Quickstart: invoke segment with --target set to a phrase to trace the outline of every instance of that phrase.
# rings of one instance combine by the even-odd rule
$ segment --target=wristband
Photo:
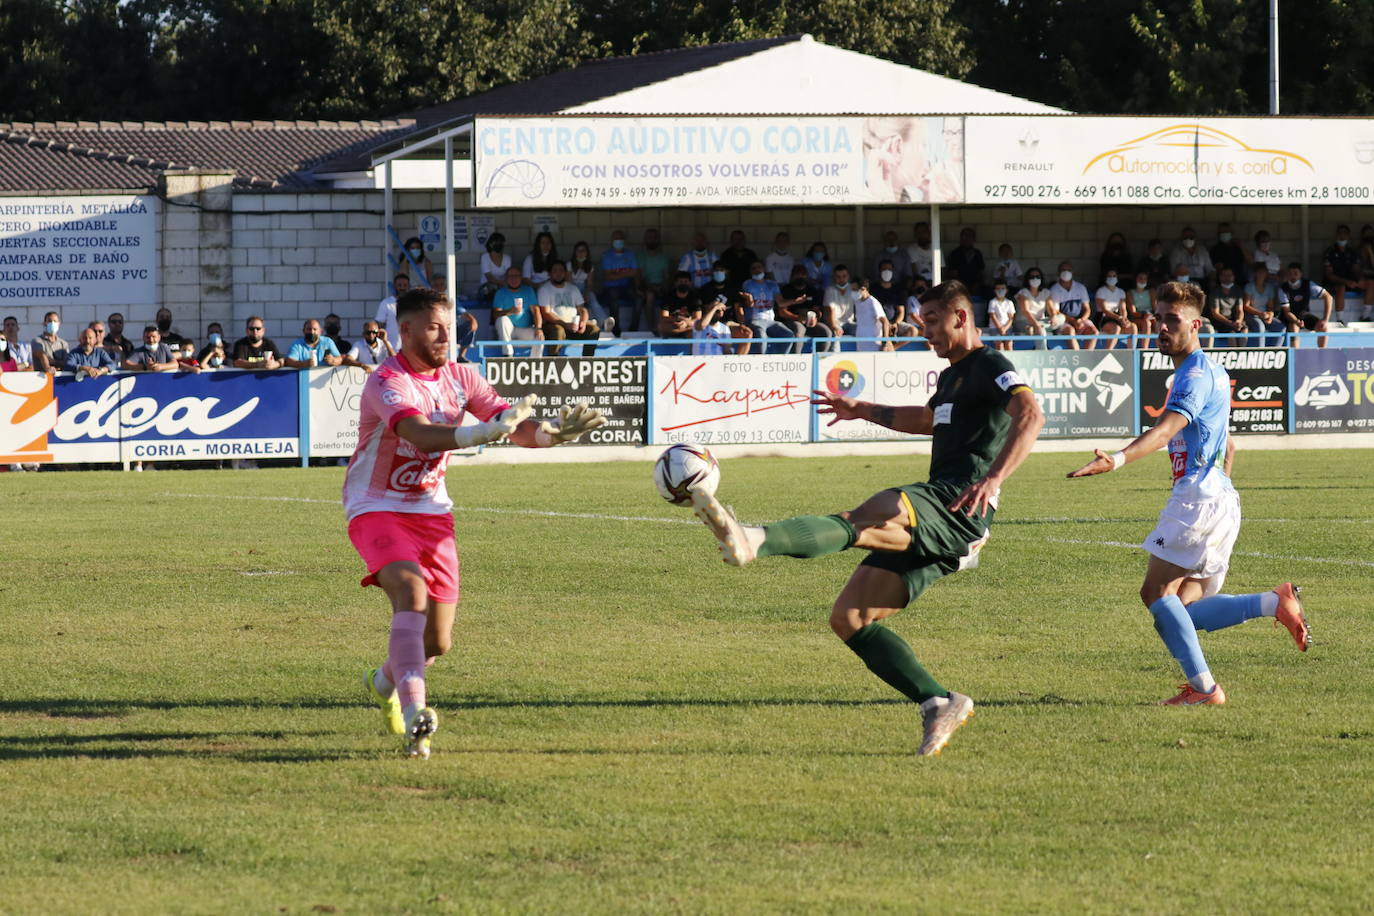
[[[1109,456],[1113,466],[1112,469],[1114,471],[1120,469],[1126,462],[1126,458],[1124,450],[1120,450]]]

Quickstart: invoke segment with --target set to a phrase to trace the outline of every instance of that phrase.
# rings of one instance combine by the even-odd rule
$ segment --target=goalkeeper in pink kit
[[[407,755],[427,759],[439,716],[426,702],[426,667],[450,649],[460,582],[451,501],[445,485],[445,472],[451,450],[507,439],[522,447],[545,448],[572,441],[606,423],[601,413],[583,404],[563,408],[559,417],[533,420],[533,394],[510,405],[471,365],[449,362],[454,307],[442,293],[415,288],[396,302],[402,349],[367,378],[361,399],[359,441],[346,472],[343,494],[349,537],[369,570],[361,585],[382,587],[391,602],[392,615],[386,662],[365,674],[365,689],[383,711],[389,731],[402,736]],[[462,425],[468,414],[481,422]]]

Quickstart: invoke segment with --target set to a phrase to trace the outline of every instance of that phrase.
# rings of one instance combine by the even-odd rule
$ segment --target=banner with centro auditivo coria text
[[[693,443],[703,444],[805,442],[810,440],[812,357],[808,355],[746,355],[697,357],[681,356],[653,357],[652,417],[651,444]]]
[[[157,198],[145,195],[0,198],[0,303],[48,306],[71,305],[154,305],[157,301]]]
[[[891,352],[854,352],[817,355],[819,388],[830,394],[895,406],[925,405],[934,393],[938,376],[950,364],[927,350],[903,350]],[[913,440],[922,437],[894,431],[863,420],[840,421],[830,425],[830,417],[817,414],[817,441]]]
[[[1040,434],[1042,438],[1071,438],[1087,436],[1132,436],[1135,430],[1136,408],[1134,381],[1134,357],[1129,350],[1029,350],[1006,352],[1007,357],[1025,377],[1045,415],[1045,423]]]
[[[1280,348],[1207,349],[1208,355],[1226,370],[1231,380],[1231,431],[1237,433],[1280,433],[1288,431],[1288,350]],[[1153,350],[1138,351],[1140,360],[1139,391],[1142,428],[1153,427],[1162,415],[1174,374],[1172,358]]]
[[[606,415],[608,423],[577,440],[579,445],[641,445],[646,443],[645,430],[647,372],[647,357],[556,357],[528,358],[515,357],[487,359],[484,368],[486,378],[501,395],[512,402],[529,394],[539,395],[534,416],[555,416],[562,407],[585,401]]]
[[[496,208],[563,207],[819,205],[961,202],[964,194],[963,118],[895,116],[851,117],[610,117],[476,118],[473,130],[474,206]]]
[[[1374,428],[1374,349],[1326,349],[1299,349],[1292,352],[1294,387],[1293,398],[1294,426],[1296,432],[1367,432]]]

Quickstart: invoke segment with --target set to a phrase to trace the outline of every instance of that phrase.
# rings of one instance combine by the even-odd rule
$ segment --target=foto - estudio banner
[[[488,358],[484,368],[486,380],[504,397],[512,402],[531,393],[539,396],[535,416],[556,416],[561,408],[585,401],[605,415],[608,423],[576,440],[578,445],[645,445],[646,388],[648,359],[644,357],[580,357],[526,358]]]
[[[1208,355],[1226,370],[1231,380],[1231,431],[1237,433],[1281,433],[1287,431],[1288,377],[1289,350],[1281,348],[1236,348],[1207,350]],[[1158,351],[1140,350],[1140,399],[1142,428],[1153,427],[1163,413],[1174,371],[1172,359]]]
[[[693,443],[701,444],[805,442],[810,440],[810,390],[812,367],[810,355],[745,355],[700,357],[678,356],[653,358],[653,424],[650,441],[654,444]]]
[[[1374,349],[1301,349],[1293,351],[1293,391],[1294,428],[1296,432],[1366,432],[1374,428]]]
[[[1133,353],[1127,350],[1028,350],[1005,353],[1030,386],[1045,415],[1045,422],[1040,434],[1044,438],[1065,438],[1133,435],[1136,414]]]

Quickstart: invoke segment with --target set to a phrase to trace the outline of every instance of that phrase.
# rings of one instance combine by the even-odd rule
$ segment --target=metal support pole
[[[445,267],[450,301],[457,302],[458,279],[456,275],[456,260],[455,241],[453,235],[454,198],[453,174],[453,146],[452,137],[445,137],[444,145],[445,197],[443,223],[443,236],[445,240]],[[455,359],[458,352],[456,328],[450,333],[450,359]]]
[[[930,211],[931,245],[932,263],[932,286],[939,285],[942,281],[941,229],[940,216],[940,209],[938,204],[931,204]]]
[[[384,230],[381,234],[383,242],[383,265],[389,272],[384,281],[383,298],[394,294],[392,283],[392,278],[389,274],[391,266],[390,239],[393,223],[393,212],[392,163],[389,159],[384,166]]]
[[[1278,115],[1280,110],[1279,102],[1278,11],[1278,0],[1269,0],[1269,115]]]

